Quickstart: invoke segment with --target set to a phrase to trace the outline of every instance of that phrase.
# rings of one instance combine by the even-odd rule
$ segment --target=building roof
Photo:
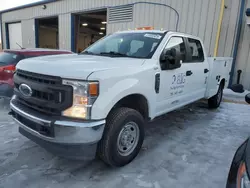
[[[20,6],[19,6],[12,8],[1,11],[0,10],[0,14],[13,11],[22,9],[31,7],[39,5],[41,5],[54,2],[58,1],[60,0],[43,0],[36,2],[28,4],[27,4]]]

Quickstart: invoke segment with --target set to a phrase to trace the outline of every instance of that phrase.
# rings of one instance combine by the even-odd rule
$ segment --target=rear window
[[[200,41],[195,39],[188,38],[189,45],[191,53],[192,59],[191,61],[194,62],[204,62],[204,55],[202,46]]]
[[[13,53],[3,52],[4,53],[0,53],[0,66],[15,65],[22,59],[21,56]]]

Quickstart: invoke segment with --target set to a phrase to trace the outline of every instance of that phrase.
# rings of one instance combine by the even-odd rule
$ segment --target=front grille
[[[16,71],[16,75],[27,80],[29,80],[40,83],[48,84],[52,85],[61,84],[61,78],[59,77],[50,76],[46,75],[39,74],[26,71],[24,71],[19,69]]]
[[[56,77],[34,73],[21,70],[17,70],[16,74],[14,76],[14,81],[15,87],[14,92],[17,96],[17,101],[21,104],[36,111],[38,111],[47,115],[54,115],[59,116],[63,110],[69,108],[72,104],[72,93],[73,88],[70,86],[62,85],[62,81],[60,77]],[[27,97],[23,96],[19,90],[19,86],[22,84],[27,84],[32,90],[32,97]]]

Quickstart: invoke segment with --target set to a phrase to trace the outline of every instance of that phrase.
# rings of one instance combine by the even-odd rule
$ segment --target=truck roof
[[[192,38],[201,40],[199,37],[189,34],[181,32],[166,30],[130,30],[126,31],[119,31],[115,33],[146,33],[144,32],[149,33],[160,33],[164,34],[162,33],[168,33],[166,32],[180,35],[184,35],[183,36]]]
[[[164,30],[129,30],[127,31],[119,31],[116,33],[143,33],[147,32],[148,33],[164,33],[168,31]]]

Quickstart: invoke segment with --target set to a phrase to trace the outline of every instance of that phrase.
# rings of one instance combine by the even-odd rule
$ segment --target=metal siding
[[[170,19],[169,17],[170,25],[169,23],[170,27],[170,31],[171,30],[175,31],[176,29],[176,23],[177,17],[176,13],[172,10],[170,10]],[[177,1],[176,0],[172,0],[170,5],[174,8],[176,9],[177,7]]]
[[[189,0],[188,11],[187,18],[186,29],[186,33],[191,34],[192,34],[192,29],[194,21],[193,16],[194,16],[195,8],[195,0]]]
[[[241,82],[239,83],[243,84],[244,88],[250,90],[250,28],[246,23],[246,17],[244,13],[243,24],[243,29],[242,29],[238,54],[236,61],[236,67],[234,77],[234,82],[232,83],[236,83],[237,76],[237,72],[238,70],[242,70]],[[248,7],[250,7],[250,1],[248,1],[248,5],[247,3],[245,10]]]
[[[194,15],[192,27],[192,33],[197,36],[199,31],[200,21],[200,16],[201,12],[202,8],[201,10],[202,5],[202,1],[200,0],[195,0],[195,11],[193,15]]]
[[[182,3],[183,6],[182,7],[181,11],[182,15],[180,19],[180,32],[186,32],[186,26],[188,15],[188,10],[189,12],[188,7],[189,1],[187,0],[183,0]]]
[[[227,0],[226,3],[227,9],[225,9],[222,26],[221,31],[219,46],[218,52],[218,56],[228,56],[232,57],[233,49],[234,48],[235,36],[236,29],[240,6],[240,1],[242,0]]]
[[[213,23],[212,28],[212,33],[209,46],[210,46],[210,48],[207,55],[209,56],[213,56],[216,41],[216,37],[218,30],[218,25],[220,12],[221,6],[222,1],[217,1],[213,3],[216,3],[215,8]]]
[[[59,15],[59,47],[60,49],[71,50],[71,33],[72,35],[71,30],[71,14],[62,14],[64,15]],[[65,27],[66,26],[68,27]]]
[[[216,2],[216,0],[209,0],[208,16],[207,19],[205,33],[205,37],[204,41],[205,47],[206,50],[208,55],[214,53],[210,51],[210,42],[213,35],[216,35],[217,31],[217,29],[213,34],[213,24],[215,19],[219,20],[217,19],[219,18],[215,18]],[[213,43],[212,45],[214,46]]]
[[[22,30],[22,43],[23,47],[28,48],[34,48],[36,47],[35,42],[35,20],[33,19],[29,20],[22,20],[21,24]]]
[[[23,9],[5,13],[3,13],[3,23],[22,20],[27,28],[32,28],[34,18],[48,17],[52,16],[59,15],[59,44],[60,48],[67,49],[71,49],[71,25],[70,14],[73,13],[88,11],[98,8],[109,6],[121,5],[134,2],[139,2],[140,0],[85,0],[64,0],[47,4],[47,9],[43,10],[41,6],[37,6]],[[214,47],[215,38],[217,31],[217,22],[219,14],[221,0],[155,0],[157,1],[149,0],[145,0],[148,2],[160,3],[170,5],[177,9],[180,15],[179,30],[182,32],[186,32],[197,35],[205,41],[205,45],[208,50],[208,54],[212,54]],[[134,9],[133,21],[129,22],[110,24],[107,25],[107,33],[111,33],[120,30],[126,30],[144,26],[152,26],[156,29],[166,29],[175,30],[177,16],[174,11],[167,7],[157,5],[139,4],[135,4]],[[33,35],[34,31],[32,29],[27,29],[23,27],[27,34],[26,39],[29,34]],[[231,49],[226,49],[226,51],[231,51]],[[5,35],[3,41],[3,44],[5,41]],[[232,36],[232,32],[230,35],[227,36]]]

